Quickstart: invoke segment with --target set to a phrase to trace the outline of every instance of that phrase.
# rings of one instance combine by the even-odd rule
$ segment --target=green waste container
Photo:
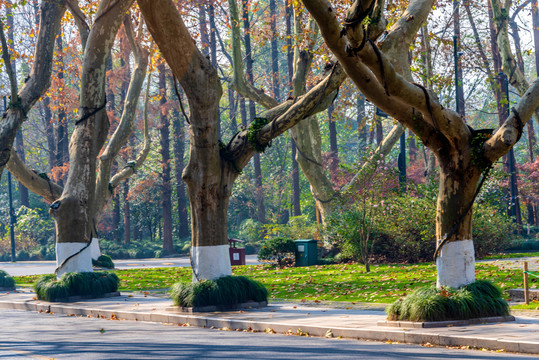
[[[318,254],[317,245],[318,241],[313,239],[301,239],[299,240],[295,240],[295,266],[307,266],[316,265],[317,261],[317,252]]]

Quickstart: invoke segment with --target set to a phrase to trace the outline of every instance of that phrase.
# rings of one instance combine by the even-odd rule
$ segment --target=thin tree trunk
[[[270,22],[271,39],[270,42],[271,51],[272,87],[273,96],[275,100],[280,101],[279,68],[278,55],[277,32],[276,21],[277,13],[277,9],[275,0],[269,0]]]
[[[286,20],[285,18],[286,26],[287,60],[289,87],[289,96],[293,96],[293,76],[294,72],[293,63],[292,34],[292,23],[293,9],[291,4],[291,0],[286,0],[285,8],[286,12],[285,11]],[[301,214],[300,194],[299,173],[299,166],[296,157],[296,148],[292,137],[290,141],[291,146],[292,166],[292,197],[291,201],[292,205],[292,212],[293,216],[300,216]]]
[[[126,246],[130,243],[131,235],[131,222],[130,205],[128,196],[129,194],[129,180],[125,180],[123,187],[123,202],[124,200],[123,207],[123,241]],[[119,195],[118,198],[119,200]],[[138,226],[137,229],[138,231]]]
[[[242,13],[244,29],[244,43],[246,55],[245,58],[247,79],[250,84],[254,86],[253,64],[251,42],[250,34],[251,28],[250,28],[249,5],[248,0],[242,0]],[[266,222],[265,206],[264,201],[264,191],[262,185],[262,176],[260,162],[260,157],[259,153],[255,153],[253,157],[254,176],[256,192],[257,214],[258,221],[262,223]],[[249,116],[252,122],[256,116],[256,105],[254,101],[249,100]]]
[[[54,128],[52,123],[52,113],[50,109],[50,97],[45,96],[41,104],[44,125],[45,125],[46,138],[47,138],[48,151],[49,173],[55,165],[56,153],[56,145],[54,133]]]
[[[63,105],[58,105],[58,115],[56,143],[57,144],[56,155],[56,166],[63,166],[69,162],[69,151],[68,147],[69,143],[68,134],[68,126],[65,108]],[[59,65],[58,78],[63,89],[65,89],[64,78],[64,73],[65,71],[63,57],[63,48],[62,35],[60,32],[56,39],[58,52],[58,57],[57,61]],[[63,185],[65,175],[58,179],[59,185]]]
[[[330,165],[332,180],[336,179],[337,172],[339,164],[338,150],[337,137],[337,132],[336,125],[333,114],[334,108],[333,104],[328,107],[328,121],[330,144],[331,161]]]
[[[384,138],[383,130],[383,126],[381,118],[376,115],[374,115],[375,124],[376,134],[376,142],[378,147],[382,142]]]
[[[176,186],[176,191],[178,214],[178,236],[183,239],[189,235],[189,226],[187,210],[187,203],[185,183],[182,178],[182,174],[184,170],[185,137],[186,138],[184,127],[185,119],[179,113],[178,109],[174,106],[173,111],[173,149],[175,162],[174,173],[176,180],[175,184]],[[175,80],[171,79],[169,80],[173,81]]]
[[[409,156],[410,162],[415,162],[417,158],[417,146],[415,137],[412,131],[408,130],[408,142]]]
[[[365,115],[366,111],[365,106],[365,99],[360,93],[357,97],[357,104],[356,102],[357,110],[357,114],[356,121],[358,129],[358,140],[359,148],[358,155],[361,155],[362,152],[367,145],[368,129],[366,122],[366,118]]]
[[[114,240],[118,242],[121,242],[122,232],[122,228],[120,227],[121,213],[121,206],[120,195],[118,191],[115,191],[113,198],[112,221],[112,232]]]
[[[464,97],[463,74],[459,54],[461,46],[460,45],[461,41],[460,28],[459,0],[453,0],[453,8],[454,36],[456,37],[456,41],[457,45],[455,51],[457,53],[456,58],[456,72],[457,70],[456,79],[456,100],[458,103],[457,108],[460,115],[465,119],[465,102]]]
[[[170,162],[169,115],[166,109],[167,98],[166,71],[164,63],[162,63],[158,66],[159,76],[159,86],[161,99],[160,102],[161,107],[160,114],[160,121],[159,125],[160,139],[161,171],[161,192],[161,200],[163,223],[162,239],[163,243],[162,249],[165,254],[170,254],[175,253],[172,238],[172,218],[171,183],[170,168],[171,160]]]

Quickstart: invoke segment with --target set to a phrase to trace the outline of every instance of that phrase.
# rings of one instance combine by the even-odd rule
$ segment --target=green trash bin
[[[318,255],[317,245],[318,241],[313,239],[301,239],[299,240],[295,240],[295,266],[307,266],[316,265],[317,261],[317,253]]]

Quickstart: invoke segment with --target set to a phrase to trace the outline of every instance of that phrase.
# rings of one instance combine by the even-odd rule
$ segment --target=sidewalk
[[[16,292],[0,293],[0,308],[48,312],[60,314],[94,317],[117,320],[128,320],[169,323],[228,330],[264,331],[270,333],[275,333],[347,338],[379,341],[447,346],[465,346],[534,354],[539,354],[539,317],[519,316],[517,313],[515,322],[452,327],[411,329],[378,326],[376,322],[385,320],[385,311],[377,309],[332,308],[316,305],[284,303],[271,303],[267,308],[240,311],[188,314],[172,309],[171,299],[139,294],[133,295],[126,293],[114,298],[87,300],[71,303],[52,303],[35,300],[35,294],[28,289],[20,289]]]

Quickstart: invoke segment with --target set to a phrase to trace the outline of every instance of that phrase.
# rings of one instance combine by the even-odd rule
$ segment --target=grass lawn
[[[515,305],[511,307],[512,309],[525,310],[539,310],[539,301],[535,300],[533,300],[527,305],[523,303],[521,304]]]
[[[270,299],[275,299],[319,301],[323,300],[355,302],[391,303],[417,288],[435,283],[435,264],[399,265],[371,265],[371,272],[366,274],[364,266],[356,264],[329,265],[278,269],[265,265],[233,267],[233,274],[243,275],[259,281],[269,289]],[[139,291],[168,289],[174,282],[191,280],[191,268],[148,268],[149,269],[114,270],[121,280],[120,291]],[[522,272],[507,268],[502,265],[476,264],[476,279],[489,279],[503,289],[506,299],[509,299],[507,289],[522,287]],[[30,286],[39,276],[15,277],[18,286],[24,285]],[[530,280],[530,287],[537,287],[539,280],[535,278]]]
[[[502,253],[491,255],[486,256],[481,258],[482,259],[490,259],[488,260],[501,259],[517,258],[528,257],[539,257],[539,252],[527,252],[525,253]]]

